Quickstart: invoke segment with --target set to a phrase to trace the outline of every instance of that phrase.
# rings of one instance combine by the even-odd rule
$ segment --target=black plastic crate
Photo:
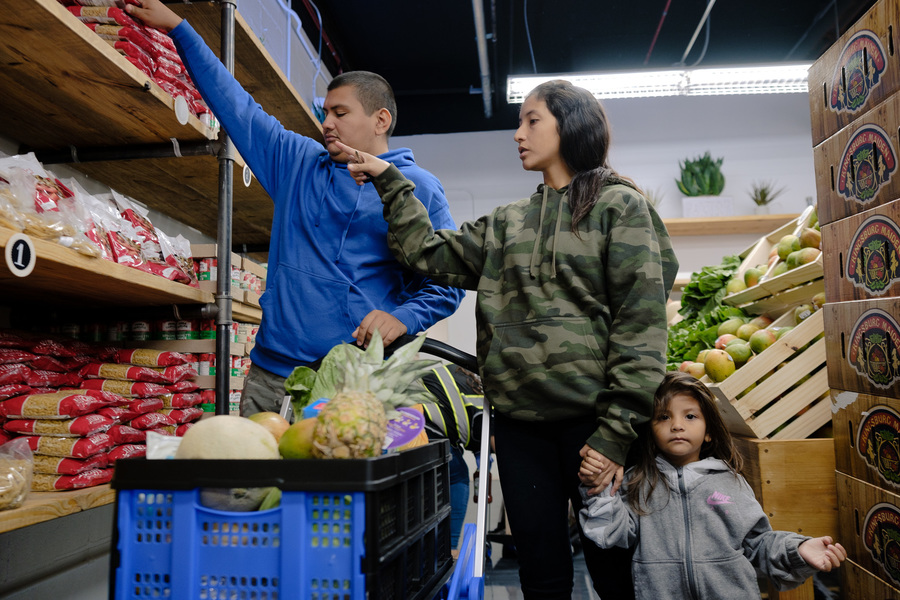
[[[370,459],[333,460],[119,460],[112,484],[116,491],[116,527],[112,566],[111,599],[168,597],[301,599],[425,598],[452,568],[449,540],[449,444],[444,440],[406,451]],[[259,487],[276,486],[282,490],[282,506],[268,511],[239,513],[210,510],[198,504],[201,487]]]

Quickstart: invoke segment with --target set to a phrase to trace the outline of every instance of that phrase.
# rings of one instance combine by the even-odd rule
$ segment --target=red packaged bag
[[[32,483],[32,491],[53,491],[79,489],[101,485],[109,482],[112,478],[114,469],[108,468],[102,469],[92,469],[76,475],[51,475],[40,473],[35,473]]]
[[[51,387],[53,388],[78,386],[81,382],[81,378],[77,373],[65,372],[59,372],[31,369],[25,376],[25,383],[33,387]]]
[[[66,419],[95,412],[99,409],[110,404],[109,400],[91,395],[76,393],[82,390],[62,391],[45,394],[31,394],[16,397],[0,402],[0,415],[10,419]]]
[[[202,398],[201,394],[195,393],[180,393],[176,394],[169,394],[158,396],[163,402],[163,408],[187,408],[196,406],[202,403]]]
[[[20,363],[13,363],[11,364],[4,364],[0,365],[0,385],[13,384],[25,384],[27,378],[31,371],[31,369],[25,365]]]
[[[92,357],[86,355],[82,355],[73,357],[62,357],[60,358],[48,355],[35,355],[33,359],[28,362],[33,370],[39,370],[63,373],[77,370],[84,365],[92,361]]]
[[[71,13],[85,23],[100,23],[124,25],[135,27],[138,26],[137,22],[123,10],[117,7],[93,6],[70,6],[66,8]]]
[[[79,371],[79,375],[84,378],[92,378],[140,381],[164,384],[172,384],[196,376],[198,372],[188,365],[176,365],[165,367],[143,367],[110,363],[92,363],[85,366]]]
[[[121,40],[131,42],[149,54],[152,54],[155,44],[150,38],[146,36],[140,28],[115,24],[87,23],[85,24],[102,39],[117,41]]]
[[[158,412],[168,415],[176,424],[183,424],[199,420],[203,413],[202,409],[195,407],[179,409],[163,409]]]
[[[99,413],[112,419],[117,423],[126,423],[143,414],[154,412],[163,408],[163,401],[157,397],[156,398],[138,399],[123,405],[112,407],[105,407],[98,410]]]
[[[114,465],[117,460],[127,458],[142,457],[146,455],[147,448],[145,444],[125,444],[112,448],[107,454],[107,460],[110,465]]]
[[[128,423],[132,428],[147,430],[168,426],[178,425],[170,416],[159,412],[152,412],[137,416]]]
[[[74,438],[66,437],[38,436],[23,436],[27,441],[32,451],[38,454],[61,457],[86,458],[104,452],[113,446],[112,438],[106,433],[99,433],[91,436]]]
[[[135,382],[124,380],[88,379],[84,379],[81,384],[81,388],[107,391],[114,393],[126,398],[131,398],[160,397],[166,394],[167,390],[163,385],[146,382]]]
[[[148,349],[119,349],[116,353],[116,363],[129,364],[137,366],[160,367],[185,364],[190,362],[190,356],[179,352]]]
[[[34,460],[34,472],[51,475],[55,474],[74,475],[95,469],[101,469],[107,467],[109,463],[107,454],[102,452],[86,459],[78,459],[67,457],[55,457],[36,454],[33,456]]]
[[[108,429],[107,434],[112,438],[114,445],[146,443],[146,431],[137,429],[127,425],[121,424],[115,424]]]
[[[15,348],[0,347],[0,364],[21,363],[27,362],[35,357],[35,355],[29,352]]]
[[[182,437],[196,422],[190,422],[192,423],[187,423],[179,425],[175,428],[175,435],[178,437]]]
[[[5,422],[3,428],[9,432],[19,434],[64,437],[85,437],[106,431],[113,425],[113,421],[109,418],[100,414],[92,413],[69,419],[12,419]]]
[[[13,397],[26,394],[32,391],[32,387],[22,384],[7,384],[3,385],[0,385],[0,401]]]
[[[164,386],[168,392],[175,393],[184,393],[193,392],[199,389],[199,386],[196,382],[187,379],[171,384],[167,384]]]

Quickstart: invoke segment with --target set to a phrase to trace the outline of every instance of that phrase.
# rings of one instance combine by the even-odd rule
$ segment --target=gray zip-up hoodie
[[[660,481],[649,501],[649,514],[639,516],[632,511],[621,490],[614,498],[609,495],[610,487],[597,496],[587,496],[585,487],[581,487],[585,505],[579,516],[586,536],[602,547],[635,547],[632,572],[637,599],[746,600],[760,595],[755,566],[781,590],[799,586],[816,571],[800,557],[798,546],[809,537],[786,531],[774,531],[745,478],[733,473],[723,461],[710,457],[677,469],[662,457],[656,457],[661,475],[669,482],[670,493]],[[630,479],[626,473],[624,488]]]

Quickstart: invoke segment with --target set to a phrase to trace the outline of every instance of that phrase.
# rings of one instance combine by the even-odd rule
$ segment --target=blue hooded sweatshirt
[[[399,265],[387,247],[387,225],[382,216],[382,203],[371,182],[359,187],[342,163],[335,163],[321,143],[284,128],[278,120],[267,114],[239,84],[186,20],[169,32],[198,90],[274,203],[266,288],[261,300],[263,317],[250,360],[266,370],[286,378],[296,366],[318,360],[339,342],[353,342],[352,334],[367,314],[376,308],[390,313],[405,325],[410,333],[418,333],[456,311],[465,291],[439,285]],[[416,186],[416,196],[422,200],[436,229],[456,229],[441,184],[435,176],[416,165],[411,150],[404,148],[386,152],[379,157],[396,165]]]

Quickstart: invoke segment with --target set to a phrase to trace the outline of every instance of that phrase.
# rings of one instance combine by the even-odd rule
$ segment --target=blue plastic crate
[[[207,600],[332,600],[429,598],[450,574],[449,497],[446,442],[439,442],[398,454],[364,460],[270,461],[170,461],[122,460],[116,464],[116,525],[110,597],[116,600],[179,598]],[[223,512],[202,507],[199,502],[201,487],[255,487],[275,484],[282,489],[281,507],[261,512]]]

